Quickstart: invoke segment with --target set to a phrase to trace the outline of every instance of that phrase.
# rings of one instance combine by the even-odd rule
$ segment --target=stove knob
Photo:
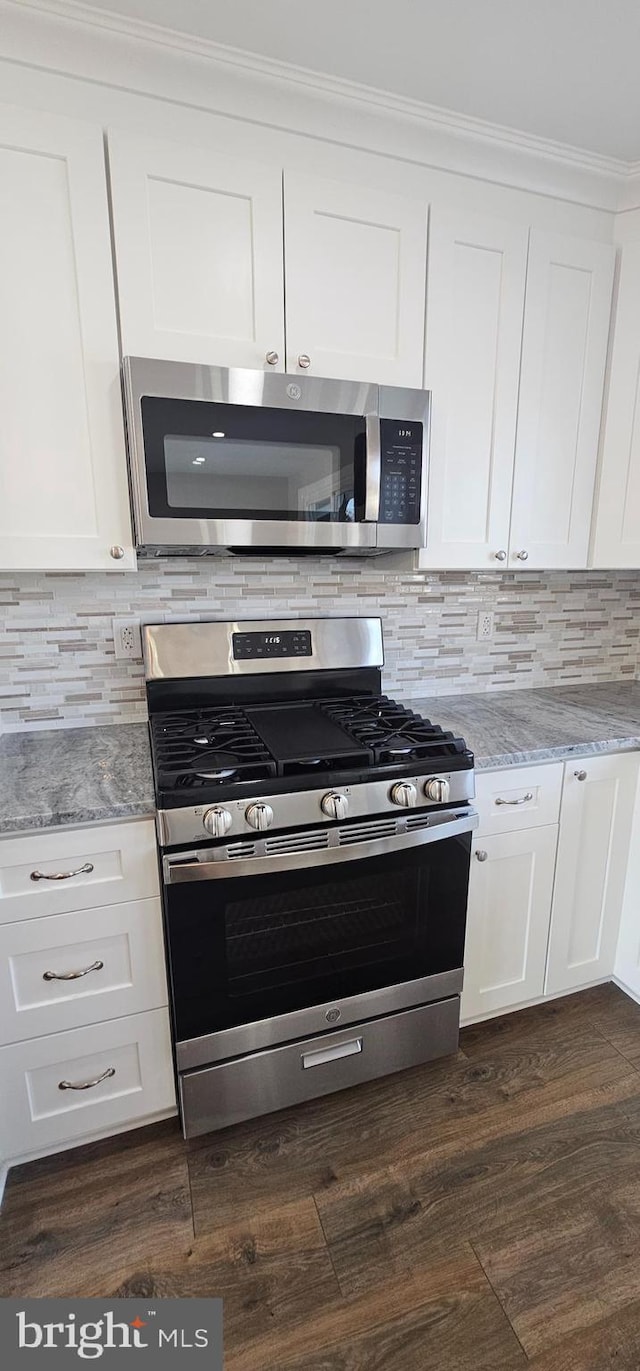
[[[263,802],[256,802],[248,806],[245,813],[245,818],[248,824],[253,828],[257,830],[266,830],[272,824],[274,816],[271,806]]]
[[[329,818],[333,820],[342,820],[346,818],[349,806],[347,797],[341,793],[337,792],[329,792],[321,799],[321,808],[323,813]]]
[[[391,790],[390,795],[391,801],[395,804],[404,807],[414,807],[417,802],[417,788],[413,783],[407,782],[401,782],[394,785]]]
[[[430,800],[440,803],[444,803],[449,799],[450,785],[448,780],[440,778],[432,778],[427,781],[424,787],[425,796]]]
[[[203,817],[203,824],[208,833],[213,837],[217,838],[224,837],[228,832],[232,825],[232,817],[228,810],[221,807],[215,807],[207,810]]]

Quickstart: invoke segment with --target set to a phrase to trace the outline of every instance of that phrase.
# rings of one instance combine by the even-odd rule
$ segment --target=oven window
[[[229,903],[226,914],[229,995],[247,994],[255,990],[279,987],[327,972],[327,957],[334,972],[408,956],[419,947],[420,937],[417,894],[418,875],[415,871],[381,878],[357,876],[312,887]]]
[[[362,501],[364,488],[365,422],[362,417],[196,401],[172,401],[154,397],[143,397],[142,412],[149,511],[152,516],[167,518],[256,519],[342,523],[356,520],[356,501]]]
[[[471,835],[465,834],[396,853],[323,865],[320,852],[315,866],[261,875],[178,883],[165,887],[165,914],[176,1035],[179,1041],[351,996],[462,967]]]

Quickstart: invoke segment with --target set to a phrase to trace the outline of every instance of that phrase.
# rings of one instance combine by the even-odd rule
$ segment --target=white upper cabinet
[[[116,570],[136,566],[131,537],[119,372],[119,362],[102,129],[72,119],[0,105],[0,567],[5,569]]]
[[[109,134],[109,156],[123,353],[205,364],[254,368],[267,367],[270,353],[274,369],[284,370],[284,315],[282,255],[282,190],[280,169],[220,155],[207,149],[118,132]]]
[[[615,252],[613,246],[584,239],[532,230],[530,241],[519,397],[509,563],[512,567],[547,568],[579,568],[587,565],[609,328]]]
[[[285,172],[285,250],[287,371],[308,371],[314,375],[411,387],[423,386],[424,316],[428,205],[355,184]]]
[[[592,565],[605,568],[640,567],[640,240],[623,245],[604,435],[601,477],[597,508]]]
[[[419,559],[424,567],[498,567],[507,557],[527,253],[528,229],[508,221],[434,207],[430,218],[425,383],[433,396],[427,546]]]

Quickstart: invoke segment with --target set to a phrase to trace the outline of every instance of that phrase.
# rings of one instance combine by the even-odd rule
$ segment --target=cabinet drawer
[[[74,829],[63,828],[14,838],[3,838],[0,842],[0,923],[9,922],[159,895],[159,882],[154,821],[145,819],[127,823]]]
[[[159,899],[148,899],[0,926],[0,1042],[6,1044],[167,1005],[167,993],[163,943],[161,905]]]
[[[476,775],[476,806],[480,819],[478,834],[493,834],[558,823],[563,773],[562,763],[522,768],[513,768],[492,772],[481,772]]]
[[[0,1097],[11,1105],[0,1112],[0,1155],[8,1159],[97,1132],[114,1131],[130,1122],[173,1109],[175,1097],[168,1014],[164,1008],[148,1012],[5,1047],[0,1050]]]

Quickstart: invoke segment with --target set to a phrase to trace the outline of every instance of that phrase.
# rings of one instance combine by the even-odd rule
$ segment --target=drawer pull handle
[[[528,791],[525,795],[517,799],[508,800],[499,797],[495,799],[495,804],[499,806],[501,805],[518,806],[533,800],[533,793]]]
[[[43,978],[44,981],[68,981],[81,978],[90,973],[96,971],[103,969],[104,965],[103,960],[97,960],[91,965],[83,969],[71,971],[64,973],[58,973],[51,971],[44,971]]]
[[[363,1049],[363,1041],[361,1037],[353,1040],[307,1053],[301,1056],[302,1069],[307,1069],[334,1061],[342,1058],[361,1053]]]
[[[482,863],[486,861],[488,857],[488,854],[486,850],[477,850],[475,854],[478,861]]]
[[[79,868],[73,871],[54,873],[43,873],[38,870],[32,871],[30,877],[32,881],[48,880],[59,881],[73,878],[81,874],[89,874],[93,872],[94,868],[92,863],[88,862]]]
[[[577,780],[582,782],[587,779],[587,774],[586,770],[581,769],[574,772],[574,775]]]
[[[61,1090],[85,1090],[95,1087],[108,1078],[113,1077],[116,1073],[114,1067],[108,1067],[101,1075],[94,1079],[82,1082],[78,1082],[60,1081],[58,1087]]]

